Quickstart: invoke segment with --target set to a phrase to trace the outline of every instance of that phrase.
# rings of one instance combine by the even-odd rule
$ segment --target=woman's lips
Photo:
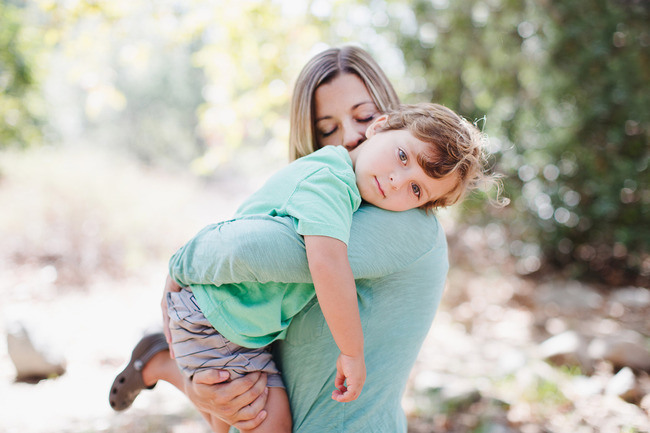
[[[374,177],[374,179],[376,183],[378,189],[382,196],[385,198],[386,196],[382,188],[381,189],[381,185],[376,177]]]

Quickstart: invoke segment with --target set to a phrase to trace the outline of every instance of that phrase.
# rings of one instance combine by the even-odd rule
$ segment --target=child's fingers
[[[344,385],[346,377],[341,371],[337,369],[337,373],[335,379],[335,387],[338,389],[340,389],[344,387]]]
[[[338,402],[346,402],[350,401],[346,395],[347,391],[345,390],[339,390],[337,389],[333,391],[332,395],[332,399]]]
[[[351,392],[349,388],[344,389],[346,390],[337,390],[333,391],[332,396],[332,397],[335,401],[344,403],[345,402],[350,402],[354,400],[358,397],[359,393],[357,393]]]
[[[338,376],[335,382],[336,388],[332,393],[332,397],[335,401],[342,402],[349,402],[357,399],[360,394],[361,386],[354,383],[350,383],[349,379],[346,387],[343,382],[339,383]]]
[[[345,397],[349,399],[348,401],[351,401],[357,399],[360,394],[361,388],[355,384],[352,384],[348,383],[347,389],[345,393],[344,392]]]
[[[356,374],[357,372],[352,369],[346,376],[346,374],[337,362],[337,371],[335,379],[335,389],[332,393],[332,399],[339,402],[349,402],[357,399],[360,394],[365,381],[365,368],[362,374]]]

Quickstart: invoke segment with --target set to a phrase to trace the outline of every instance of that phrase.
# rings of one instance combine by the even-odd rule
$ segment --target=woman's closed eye
[[[333,129],[326,131],[319,131],[320,136],[323,137],[327,137],[332,135],[339,128],[333,128]]]

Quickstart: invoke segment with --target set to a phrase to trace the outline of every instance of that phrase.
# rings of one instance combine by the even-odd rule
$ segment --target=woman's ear
[[[369,126],[366,132],[366,138],[368,139],[374,135],[377,131],[379,129],[384,126],[388,118],[388,115],[384,114],[375,119]]]

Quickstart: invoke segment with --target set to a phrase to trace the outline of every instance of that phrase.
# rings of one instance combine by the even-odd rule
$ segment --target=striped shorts
[[[267,386],[272,387],[284,387],[279,371],[273,361],[269,348],[265,347],[252,349],[243,347],[231,342],[218,332],[205,317],[198,306],[192,292],[184,288],[179,292],[168,292],[167,299],[173,350],[175,354],[176,361],[182,371],[191,378],[200,370],[209,369],[222,369],[230,372],[231,380],[255,371],[261,371],[268,373]]]

